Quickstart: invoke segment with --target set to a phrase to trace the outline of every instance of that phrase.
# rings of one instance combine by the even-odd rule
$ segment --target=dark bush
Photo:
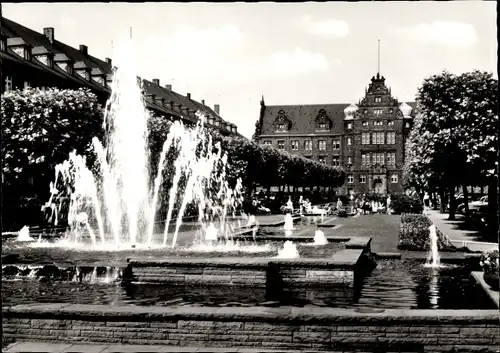
[[[338,211],[337,216],[340,217],[344,218],[348,216],[347,211],[344,209],[342,209]]]
[[[429,228],[432,224],[432,223],[427,216],[420,214],[402,214],[399,235],[398,248],[403,248],[411,250],[423,251],[430,249],[430,232]],[[454,248],[448,240],[440,230],[436,228],[438,239],[438,248],[441,250],[450,250]]]
[[[392,210],[393,214],[401,214],[406,213],[417,214],[422,213],[423,209],[423,205],[420,199],[404,194],[395,194],[391,196],[391,200],[390,207]]]

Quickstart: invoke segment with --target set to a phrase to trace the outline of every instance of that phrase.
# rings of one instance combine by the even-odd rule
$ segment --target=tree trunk
[[[468,189],[466,185],[464,185],[462,186],[464,198],[464,215],[468,216],[469,214],[469,206],[468,208],[469,200],[469,194]]]
[[[448,220],[455,220],[455,213],[456,209],[455,200],[455,187],[450,187],[449,190],[449,214]]]
[[[441,214],[444,214],[445,212],[445,193],[443,188],[441,186],[439,189],[440,202],[439,209]]]
[[[491,236],[491,241],[495,241],[498,236],[498,226],[499,218],[498,201],[497,178],[495,177],[490,180],[488,184],[488,220],[487,218],[488,224],[488,235]]]

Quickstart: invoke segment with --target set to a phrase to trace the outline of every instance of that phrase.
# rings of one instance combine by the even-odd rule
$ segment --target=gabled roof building
[[[404,145],[416,113],[416,104],[400,102],[392,96],[391,89],[385,83],[385,78],[377,73],[365,90],[365,96],[356,103],[300,105],[267,105],[262,96],[260,114],[254,138],[259,144],[274,146],[279,149],[304,156],[330,165],[343,167],[347,176],[345,184],[336,191],[341,194],[354,194],[372,193],[387,194],[403,192],[402,179],[402,171],[404,160]]]
[[[73,89],[84,87],[88,88],[99,97],[100,101],[104,103],[110,95],[114,69],[111,59],[107,58],[103,60],[91,55],[86,45],[80,45],[78,49],[56,40],[54,28],[44,28],[42,34],[1,16],[0,53],[2,82],[1,93],[14,89],[22,89],[26,87]],[[236,124],[225,121],[220,115],[219,105],[215,105],[213,109],[205,105],[205,101],[198,102],[192,99],[190,92],[185,96],[173,91],[171,85],[161,86],[159,79],[148,80],[137,78],[142,82],[147,108],[171,120],[181,120],[189,125],[197,122],[196,112],[200,111],[205,115],[207,124],[220,130],[222,134],[242,136],[238,133]]]

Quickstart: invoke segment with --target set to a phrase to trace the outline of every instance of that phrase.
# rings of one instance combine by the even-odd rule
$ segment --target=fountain
[[[288,212],[285,216],[284,224],[283,228],[285,232],[285,236],[289,238],[292,234],[294,229],[295,229],[293,223],[293,218],[291,214],[289,213]]]
[[[328,244],[328,241],[325,236],[323,231],[319,230],[317,230],[315,231],[314,240],[314,245],[324,245]]]
[[[29,228],[28,226],[24,226],[18,233],[17,241],[22,242],[27,242],[34,241],[34,240],[29,234]]]
[[[300,257],[296,246],[293,242],[289,241],[285,241],[283,247],[283,249],[278,250],[278,255],[275,257],[280,258],[285,258],[287,259],[298,258]]]
[[[440,257],[438,249],[438,240],[437,233],[435,225],[431,225],[429,228],[430,236],[430,249],[426,264],[425,265],[426,267],[437,268],[442,267],[441,263],[440,262]]]
[[[84,244],[93,248],[113,249],[160,246],[166,246],[169,239],[173,248],[176,244],[178,235],[186,209],[192,203],[198,205],[198,221],[202,224],[210,222],[206,239],[211,241],[218,233],[228,239],[231,229],[226,223],[242,202],[240,181],[233,190],[226,180],[227,155],[222,155],[220,144],[215,144],[204,133],[204,117],[198,113],[198,124],[193,128],[188,128],[178,121],[172,124],[160,155],[155,178],[150,178],[147,122],[149,118],[135,72],[134,52],[131,39],[127,38],[121,47],[122,51],[115,59],[118,63],[113,76],[112,92],[106,106],[103,127],[106,132],[105,145],[96,137],[91,141],[98,162],[90,169],[85,158],[72,151],[68,160],[55,167],[55,181],[50,183],[50,198],[43,208],[51,211],[50,220],[57,226],[64,203],[64,196],[69,195],[68,218],[69,231],[61,243],[70,246]],[[164,190],[164,171],[171,160],[171,190]],[[155,235],[155,225],[159,219],[164,220],[163,237]],[[168,196],[165,202],[168,206],[164,215],[159,214],[162,193]],[[172,233],[171,221],[175,226]]]

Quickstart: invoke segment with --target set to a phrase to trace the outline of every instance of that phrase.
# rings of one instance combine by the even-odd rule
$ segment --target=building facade
[[[403,192],[402,179],[402,171],[404,160],[404,146],[415,116],[415,103],[402,103],[392,96],[390,87],[386,85],[384,77],[376,74],[365,91],[365,96],[356,104],[279,105],[281,106],[266,105],[262,97],[260,114],[254,138],[259,144],[270,145],[293,154],[298,154],[334,166],[342,167],[346,172],[346,183],[336,191],[341,194],[351,194],[374,193],[387,194]]]
[[[89,54],[89,48],[85,45],[80,45],[78,49],[56,40],[55,29],[51,27],[43,29],[43,33],[37,32],[1,16],[0,49],[0,55],[2,84],[0,88],[1,93],[16,89],[21,89],[29,87],[45,88],[76,89],[84,87],[89,88],[99,99],[103,104],[109,98],[111,91],[111,85],[115,68],[109,58],[102,60]],[[171,120],[180,120],[187,124],[195,124],[198,119],[195,112],[200,112],[205,115],[207,124],[219,130],[223,135],[236,135],[241,137],[235,124],[225,121],[220,115],[220,106],[215,104],[213,109],[205,104],[204,99],[199,102],[193,99],[189,92],[184,96],[174,91],[171,85],[160,86],[160,79],[147,80],[138,77],[138,81],[142,84],[147,108]]]

